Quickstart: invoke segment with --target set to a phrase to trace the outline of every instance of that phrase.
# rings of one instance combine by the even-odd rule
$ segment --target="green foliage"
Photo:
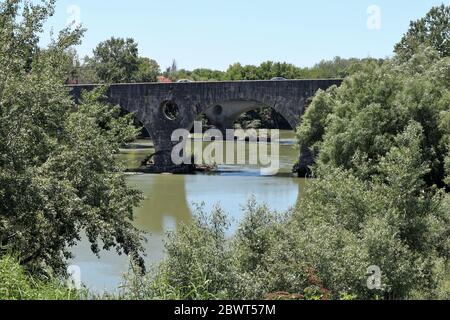
[[[160,72],[159,65],[153,60],[146,58],[139,57],[138,52],[138,44],[131,38],[123,39],[114,37],[101,43],[95,48],[93,58],[88,61],[87,65],[92,65],[99,80],[104,83],[121,83],[144,82],[152,82],[156,81],[156,77]]]
[[[373,59],[357,59],[355,58],[345,59],[336,56],[333,60],[324,60],[309,68],[300,68],[285,62],[279,62],[267,61],[262,63],[258,66],[254,65],[243,65],[239,63],[234,63],[225,71],[221,71],[202,68],[191,71],[177,68],[176,63],[171,67],[167,69],[164,75],[175,81],[182,79],[189,79],[195,81],[201,81],[256,80],[269,80],[276,77],[282,77],[288,79],[297,79],[342,78],[352,73],[358,64],[367,61],[372,61],[380,63],[380,61]]]
[[[143,279],[136,277],[135,273],[131,273],[126,279],[124,286],[126,294],[129,298],[154,299],[218,299],[232,296],[232,286],[236,281],[232,280],[233,274],[230,268],[233,264],[225,234],[228,224],[222,209],[216,208],[209,217],[199,206],[195,220],[191,225],[182,225],[179,230],[168,234],[168,240],[166,244],[166,249],[168,256],[167,260],[153,273],[151,273]]]
[[[95,253],[99,253],[101,240],[104,249],[116,248],[120,252],[133,255],[138,261],[141,235],[131,224],[133,208],[140,202],[140,193],[127,186],[122,167],[117,158],[120,146],[137,135],[130,117],[120,118],[118,107],[111,107],[101,102],[101,90],[85,95],[81,106],[75,107],[65,86],[67,53],[71,46],[79,42],[83,30],[65,30],[44,50],[37,50],[38,39],[37,34],[42,31],[42,24],[53,11],[53,1],[31,6],[27,3],[12,1],[2,2],[0,13],[0,62],[3,66],[0,73],[0,258],[7,252],[17,252],[20,263],[38,274],[64,274],[66,259],[70,257],[70,247],[79,241],[81,232],[85,231]]]
[[[191,74],[188,75],[188,79],[190,77],[195,81],[220,81],[224,79],[224,72],[216,70],[212,70],[204,68],[200,68],[198,69],[194,69]]]
[[[95,66],[99,79],[105,82],[110,83],[131,82],[133,76],[138,70],[139,63],[138,58],[138,50],[137,45],[132,38],[125,39],[117,38],[112,38],[101,43],[94,49],[94,58]]]
[[[155,60],[144,57],[140,57],[138,60],[139,65],[138,66],[138,70],[134,77],[133,81],[140,82],[155,82],[160,72],[160,68],[158,64]]]
[[[170,234],[166,245],[167,259],[153,271],[142,277],[132,270],[125,279],[122,296],[127,299],[296,299],[329,299],[330,295],[313,269],[297,258],[300,253],[292,243],[297,236],[292,226],[290,214],[282,215],[269,211],[266,206],[257,205],[252,199],[245,208],[245,220],[241,223],[237,233],[232,239],[226,236],[229,224],[222,210],[217,206],[210,215],[206,215],[200,207],[195,219],[191,224],[184,225],[174,233]]]
[[[267,299],[285,295],[298,299],[311,299],[315,296],[328,292],[323,287],[321,281],[317,277],[313,268],[300,258],[300,253],[294,245],[293,241],[297,236],[293,227],[291,218],[292,212],[281,214],[270,211],[266,205],[258,205],[252,198],[244,208],[244,217],[232,242],[233,255],[238,274],[237,293],[237,298],[242,299]],[[314,290],[314,296],[310,290]]]
[[[79,60],[75,49],[71,48],[70,48],[66,50],[63,63],[63,67],[65,68],[65,72],[67,75],[66,83],[70,84],[77,83],[78,83],[81,76],[82,71],[81,70],[81,64]]]
[[[69,289],[55,279],[49,280],[43,280],[35,278],[29,275],[19,263],[18,261],[10,256],[3,256],[0,260],[0,300],[77,300],[82,299],[86,296],[84,292]]]
[[[444,133],[442,140],[442,144],[441,147],[448,151],[444,159],[444,167],[446,175],[445,180],[446,185],[450,185],[450,110],[442,111],[439,127]],[[450,102],[450,92],[448,92],[447,95],[447,100],[449,100]]]
[[[339,88],[334,87],[318,93],[305,113],[298,135],[302,151],[308,147],[317,157],[317,164],[312,168],[318,179],[311,181],[295,215],[304,244],[299,244],[310,263],[317,267],[317,271],[325,286],[333,292],[351,292],[362,298],[376,298],[380,296],[397,299],[418,298],[449,298],[444,288],[448,287],[449,218],[448,196],[439,187],[448,186],[449,162],[450,61],[444,49],[448,42],[448,9],[443,6],[431,10],[426,18],[412,24],[410,31],[396,48],[398,56],[382,63],[368,61],[354,66],[350,75]],[[365,278],[364,272],[370,264],[381,267],[384,286],[382,292],[373,292],[361,285]]]
[[[336,56],[333,60],[324,60],[310,68],[300,68],[288,63],[284,63],[268,61],[262,63],[258,66],[250,65],[243,66],[239,63],[232,64],[223,75],[223,79],[228,80],[269,80],[275,77],[282,77],[288,79],[303,79],[336,78],[343,78],[350,74],[355,66],[364,61],[377,61],[372,59],[362,59],[362,60],[354,58],[348,59],[344,59]]]
[[[299,144],[303,146],[308,146],[313,149],[315,154],[317,154],[322,138],[325,133],[325,129],[327,124],[327,118],[332,112],[332,103],[329,102],[335,94],[336,87],[332,87],[325,92],[321,90],[317,92],[312,103],[308,108],[302,120],[302,124],[297,128],[297,133]]]
[[[426,158],[430,163],[430,170],[426,178],[428,183],[442,185],[444,178],[444,158],[448,151],[445,141],[448,132],[445,128],[445,122],[442,117],[450,106],[449,93],[450,85],[449,58],[440,59],[433,49],[427,49],[413,57],[410,61],[398,64],[394,61],[387,61],[381,66],[375,63],[369,63],[346,79],[340,88],[332,88],[317,95],[303,117],[303,125],[297,130],[301,147],[307,147],[313,150],[315,154],[319,154],[318,162],[348,169],[356,169],[363,162],[369,166],[369,173],[361,170],[358,174],[371,174],[381,157],[385,155],[393,145],[395,136],[403,131],[412,120],[420,123],[423,128],[425,137],[422,146]]]
[[[230,252],[227,247],[226,235],[226,231],[229,225],[223,212],[220,208],[215,208],[210,216],[206,215],[200,206],[197,210],[197,218],[192,226],[186,225],[181,227],[179,232],[169,233],[166,248],[168,259],[162,267],[160,276],[168,280],[172,287],[179,288],[182,296],[189,299],[208,298],[219,298],[228,296],[232,289],[231,285],[235,282],[229,280],[233,277],[232,270],[228,267],[232,264]]]
[[[360,179],[351,171],[329,166],[318,167],[318,179],[311,182],[303,199],[299,204],[296,216],[302,235],[299,239],[307,239],[305,253],[312,258],[325,285],[333,291],[342,291],[348,287],[360,297],[374,297],[362,284],[365,280],[365,271],[369,265],[378,265],[383,273],[383,282],[389,297],[400,299],[410,298],[413,292],[420,292],[423,298],[436,297],[436,280],[441,275],[434,273],[438,265],[444,261],[448,263],[449,209],[441,191],[426,190],[424,177],[429,170],[420,146],[424,137],[420,125],[412,122],[404,132],[395,137],[395,144],[377,166],[378,175],[372,176],[372,180]]]
[[[411,21],[409,30],[395,47],[395,51],[399,59],[406,61],[410,59],[419,51],[421,47],[432,47],[439,53],[441,57],[446,57],[450,56],[450,6],[442,4],[442,5],[434,7],[429,11],[425,17],[416,21]]]

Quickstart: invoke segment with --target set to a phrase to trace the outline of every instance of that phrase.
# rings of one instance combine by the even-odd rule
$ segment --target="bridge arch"
[[[189,129],[197,118],[203,113],[211,112],[210,116],[225,128],[240,114],[249,108],[254,108],[252,103],[256,102],[273,109],[285,118],[292,128],[296,128],[299,124],[305,109],[306,101],[320,89],[325,90],[334,85],[340,85],[343,81],[339,79],[332,79],[328,80],[297,80],[275,81],[236,81],[214,82],[172,83],[156,83],[114,84],[109,86],[107,93],[110,103],[119,105],[129,112],[133,112],[138,120],[143,123],[154,143],[157,154],[154,162],[161,172],[169,171],[174,166],[171,160],[171,153],[173,146],[171,135],[174,130],[182,128]],[[70,89],[76,103],[81,95],[82,90],[91,90],[97,87],[96,85],[73,85]],[[235,112],[226,108],[223,103],[228,101],[242,106],[235,108]],[[175,105],[177,111],[175,115],[169,110]],[[223,117],[224,113],[229,113],[229,117]]]
[[[266,110],[270,110],[271,113],[275,113],[278,117],[282,119],[281,122],[287,124],[292,130],[296,130],[289,121],[273,107],[256,100],[233,100],[219,101],[210,106],[206,110],[206,111],[200,115],[207,118],[209,124],[217,128],[223,132],[227,129],[234,129],[236,121],[238,121],[241,116],[251,111]],[[201,118],[197,115],[197,119]]]

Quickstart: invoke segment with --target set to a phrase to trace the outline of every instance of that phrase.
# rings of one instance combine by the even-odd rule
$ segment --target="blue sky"
[[[56,15],[48,21],[43,39],[45,45],[51,27],[56,32],[73,19],[79,20],[88,29],[82,45],[78,49],[80,56],[92,53],[92,49],[100,42],[111,37],[133,37],[139,44],[140,55],[150,57],[158,61],[163,69],[176,59],[179,67],[189,69],[203,67],[224,70],[232,63],[255,64],[268,60],[289,62],[299,66],[310,66],[323,59],[329,59],[335,56],[348,57],[385,57],[391,55],[393,47],[408,28],[410,21],[422,17],[433,5],[450,4],[450,0],[307,0],[108,0],[58,0]],[[376,11],[367,11],[371,6],[375,6]],[[371,29],[367,24],[369,18],[371,23]]]

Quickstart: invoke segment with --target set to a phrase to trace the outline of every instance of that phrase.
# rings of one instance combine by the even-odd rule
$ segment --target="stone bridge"
[[[343,81],[339,79],[331,79],[329,80],[236,81],[220,82],[159,83],[115,84],[109,86],[107,93],[110,103],[119,105],[126,111],[134,113],[136,117],[144,126],[153,140],[156,152],[155,159],[155,165],[165,171],[172,166],[171,155],[172,146],[171,135],[174,130],[180,128],[191,129],[194,123],[201,115],[205,115],[213,125],[222,130],[232,128],[235,121],[242,113],[262,107],[268,107],[273,109],[281,115],[290,125],[294,129],[298,126],[308,100],[320,89],[325,90],[334,85],[339,86]],[[83,90],[91,90],[97,85],[73,85],[72,94],[77,103]]]

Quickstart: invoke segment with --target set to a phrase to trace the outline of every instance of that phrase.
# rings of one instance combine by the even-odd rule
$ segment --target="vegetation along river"
[[[282,131],[280,135],[280,172],[275,176],[261,176],[258,167],[247,165],[219,166],[217,172],[211,173],[198,173],[194,175],[151,175],[147,174],[129,175],[128,180],[130,185],[134,186],[144,193],[145,198],[140,207],[135,209],[135,226],[146,232],[148,241],[144,244],[146,251],[146,261],[148,265],[155,264],[162,260],[164,256],[164,238],[167,231],[174,230],[179,224],[189,222],[197,205],[204,203],[204,209],[208,212],[218,203],[228,214],[232,223],[231,230],[236,229],[236,225],[243,214],[241,208],[247,202],[250,197],[254,196],[258,202],[270,203],[270,208],[281,212],[287,210],[295,205],[299,198],[306,180],[293,177],[291,171],[294,164],[298,159],[299,152],[295,140],[295,133],[291,131]],[[128,271],[129,261],[125,256],[117,256],[116,252],[102,252],[100,259],[91,253],[88,241],[82,241],[73,251],[75,258],[71,263],[80,267],[82,283],[98,292],[105,290],[110,291],[118,290],[124,273]],[[129,168],[137,168],[146,156],[152,153],[150,140],[138,140],[127,149],[122,151],[121,157],[125,160]],[[247,151],[251,148],[247,142],[246,147]]]

